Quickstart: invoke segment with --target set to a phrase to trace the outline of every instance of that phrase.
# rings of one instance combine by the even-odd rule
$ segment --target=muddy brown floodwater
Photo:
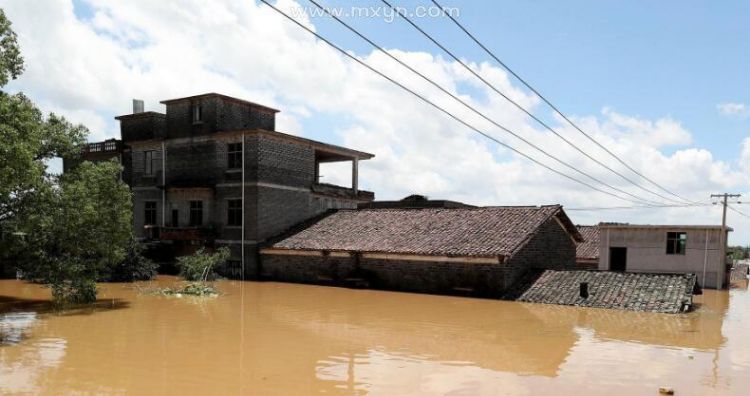
[[[212,299],[164,297],[139,293],[132,284],[102,284],[99,303],[93,308],[60,314],[49,311],[49,289],[12,280],[0,280],[0,394],[59,394],[82,393],[111,394],[301,395],[316,394],[431,395],[566,394],[589,395],[656,395],[660,386],[674,387],[677,395],[750,394],[750,294],[744,289],[705,292],[696,311],[685,315],[652,314],[475,299],[286,284],[224,281],[217,283],[224,295]],[[162,277],[156,282],[165,286],[177,279]]]

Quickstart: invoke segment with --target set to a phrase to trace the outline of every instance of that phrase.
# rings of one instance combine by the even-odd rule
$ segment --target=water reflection
[[[25,335],[37,318],[37,312],[11,312],[9,313],[0,314],[0,346],[5,345],[15,344],[24,339]]]
[[[737,289],[727,292],[708,291],[697,299],[699,311],[685,315],[667,315],[386,292],[271,283],[220,282],[224,295],[215,299],[167,298],[140,294],[130,285],[103,285],[100,307],[84,315],[61,315],[24,310],[27,319],[20,319],[8,304],[0,311],[8,323],[29,323],[16,343],[0,347],[0,391],[40,393],[230,394],[300,394],[323,393],[346,394],[526,394],[546,392],[556,394],[629,394],[652,393],[661,385],[673,386],[681,394],[707,394],[737,391],[750,385],[750,343],[744,333],[749,326],[750,299],[745,291]],[[14,281],[0,281],[0,295],[7,299],[43,301],[50,291]],[[165,286],[174,279],[164,278],[159,286]]]

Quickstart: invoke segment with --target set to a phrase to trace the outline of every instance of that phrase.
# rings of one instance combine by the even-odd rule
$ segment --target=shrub
[[[199,249],[195,254],[178,258],[178,266],[180,269],[180,276],[189,281],[193,281],[204,282],[210,280],[214,280],[219,277],[214,270],[218,265],[223,263],[230,257],[229,248],[223,247],[212,253],[207,253],[204,248]]]
[[[131,237],[126,250],[125,258],[109,269],[109,273],[102,276],[101,281],[118,282],[129,282],[149,280],[153,278],[157,273],[158,265],[144,256],[143,253],[144,248],[136,239]]]
[[[97,289],[96,284],[93,280],[87,279],[76,278],[72,280],[66,280],[52,284],[51,286],[54,303],[59,307],[65,307],[71,305],[92,303],[96,301]]]

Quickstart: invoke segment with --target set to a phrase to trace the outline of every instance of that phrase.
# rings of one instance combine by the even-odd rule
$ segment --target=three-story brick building
[[[252,278],[260,273],[257,245],[303,221],[333,208],[356,208],[358,204],[372,201],[375,194],[358,189],[358,161],[373,158],[372,154],[307,139],[275,131],[275,109],[229,96],[212,93],[163,101],[166,113],[144,112],[142,102],[134,101],[134,113],[118,116],[122,139],[89,144],[83,151],[82,159],[97,160],[117,157],[124,166],[123,179],[132,188],[134,208],[134,234],[141,239],[159,241],[178,255],[188,253],[204,245],[229,247],[233,254],[224,271],[227,276]],[[320,183],[320,163],[348,161],[352,164],[352,186],[337,186]],[[72,166],[76,160],[66,160],[65,168]]]

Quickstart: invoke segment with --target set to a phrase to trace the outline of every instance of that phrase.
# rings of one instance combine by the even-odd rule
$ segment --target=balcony
[[[102,142],[89,143],[83,146],[81,151],[83,155],[89,154],[110,153],[119,153],[122,149],[122,141],[114,139],[110,139]]]
[[[211,227],[172,227],[146,226],[144,228],[146,232],[147,239],[155,240],[176,241],[206,241],[213,240],[216,234],[214,229]]]

